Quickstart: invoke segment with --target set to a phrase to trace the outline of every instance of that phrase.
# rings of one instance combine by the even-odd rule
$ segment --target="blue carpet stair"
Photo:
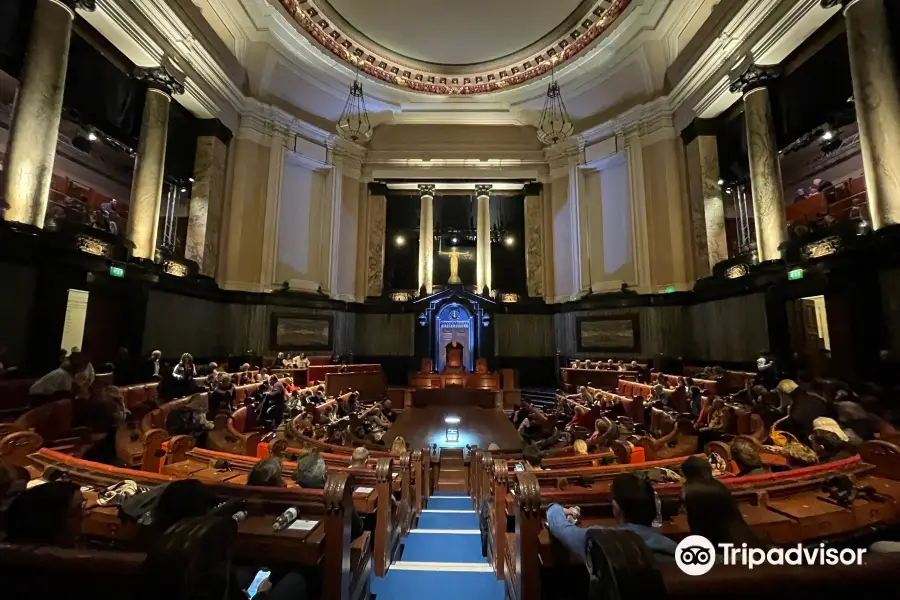
[[[463,492],[438,491],[428,500],[427,507],[418,518],[418,526],[403,540],[401,558],[392,565],[384,578],[371,577],[371,592],[380,600],[503,600],[505,595],[504,581],[497,579],[492,567],[482,555],[478,516],[472,507],[472,499]]]

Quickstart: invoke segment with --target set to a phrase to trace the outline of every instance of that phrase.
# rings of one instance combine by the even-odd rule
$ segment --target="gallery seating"
[[[624,371],[599,369],[565,368],[562,371],[562,379],[567,391],[573,392],[582,386],[589,386],[611,391],[615,390],[620,379],[638,380],[638,371]]]

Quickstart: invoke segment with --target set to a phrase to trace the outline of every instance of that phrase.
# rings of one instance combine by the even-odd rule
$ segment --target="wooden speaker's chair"
[[[486,358],[477,358],[475,365],[475,373],[484,374],[488,373],[488,364]]]
[[[420,365],[420,373],[430,374],[434,372],[433,360],[430,358],[422,358]]]

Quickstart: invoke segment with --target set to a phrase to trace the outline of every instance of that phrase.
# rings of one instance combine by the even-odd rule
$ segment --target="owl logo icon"
[[[715,548],[709,540],[702,536],[691,535],[685,538],[677,545],[675,554],[676,564],[683,573],[692,576],[699,576],[708,573],[714,565],[716,556]]]

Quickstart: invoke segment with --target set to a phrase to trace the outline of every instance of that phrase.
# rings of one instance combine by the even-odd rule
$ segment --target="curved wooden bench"
[[[346,472],[329,473],[324,489],[258,487],[205,481],[208,489],[220,499],[244,502],[249,515],[240,525],[234,556],[255,564],[297,566],[322,570],[322,600],[338,599],[363,600],[367,597],[372,558],[367,545],[368,537],[351,540],[349,515],[352,508],[352,477]],[[109,466],[80,459],[45,448],[31,456],[34,466],[41,469],[54,467],[65,472],[71,481],[98,489],[129,478],[149,487],[177,479],[172,476]],[[118,520],[117,508],[97,507],[88,513],[83,525],[82,535],[115,543],[140,544],[142,540],[138,526],[127,526]],[[316,520],[319,524],[310,530],[296,530],[272,531],[273,520],[289,507],[297,508],[300,519]],[[6,556],[0,556],[1,564]]]

